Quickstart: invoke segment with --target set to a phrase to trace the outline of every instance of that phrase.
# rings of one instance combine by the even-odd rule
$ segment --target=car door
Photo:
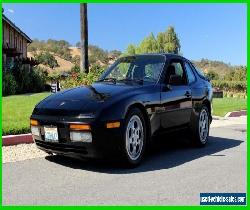
[[[188,81],[183,60],[181,59],[171,59],[167,67],[164,81],[162,85],[161,94],[161,125],[164,129],[183,125],[189,123],[192,109],[192,95],[191,90],[188,84]],[[179,75],[181,78],[181,83],[177,85],[172,84],[168,83],[170,82],[171,75]]]

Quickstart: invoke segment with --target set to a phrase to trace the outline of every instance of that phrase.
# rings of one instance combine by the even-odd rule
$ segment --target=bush
[[[104,71],[105,69],[98,66],[99,65],[96,65],[92,66],[88,74],[85,73],[81,71],[79,66],[75,66],[71,69],[70,76],[66,78],[67,79],[61,81],[61,84],[62,88],[66,89],[78,86],[87,85],[89,85],[98,80],[100,76]]]
[[[47,66],[48,66],[53,69],[54,68],[59,66],[59,65],[57,61],[53,55],[46,51],[46,52],[39,53],[39,54],[35,56],[35,58],[38,62]]]
[[[211,80],[218,80],[219,78],[218,72],[217,74],[215,71],[210,70],[209,72],[205,74],[207,78],[209,78]]]
[[[45,71],[39,67],[37,67],[33,69],[30,73],[30,83],[31,81],[30,91],[35,93],[36,92],[41,92],[45,90],[45,86],[48,74],[47,75],[47,71]]]
[[[3,76],[2,90],[3,96],[12,95],[14,95],[16,92],[17,88],[17,84],[14,77],[11,73],[4,73]]]
[[[47,71],[39,67],[32,68],[28,68],[26,65],[22,65],[22,63],[18,61],[16,61],[13,68],[7,72],[3,72],[3,94],[4,96],[16,94],[30,93],[33,92],[40,92],[44,91],[45,86],[47,77]]]
[[[214,88],[218,88],[224,90],[224,91],[241,92],[246,92],[247,88],[247,86],[246,81],[232,81],[216,80],[212,80],[212,84]]]

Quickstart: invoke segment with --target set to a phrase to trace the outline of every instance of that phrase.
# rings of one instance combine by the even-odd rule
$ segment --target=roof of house
[[[33,41],[19,28],[9,19],[3,14],[2,15],[2,19],[12,26],[16,31],[17,31],[30,43]]]

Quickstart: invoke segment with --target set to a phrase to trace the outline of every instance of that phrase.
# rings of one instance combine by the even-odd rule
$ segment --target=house
[[[27,64],[29,66],[33,63],[31,59],[27,58],[27,49],[28,45],[33,41],[19,28],[9,19],[3,14],[2,15],[2,33],[3,37],[2,44],[3,68],[5,71],[9,69],[11,69],[14,64],[15,60],[20,60],[23,64]]]

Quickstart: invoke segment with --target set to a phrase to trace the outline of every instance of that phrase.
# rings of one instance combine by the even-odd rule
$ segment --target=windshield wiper
[[[140,84],[143,84],[143,79],[133,79],[128,78],[124,79],[118,80],[120,82],[127,82],[125,81],[132,82],[136,82]]]
[[[102,81],[113,82],[115,85],[117,80],[114,78],[103,78],[103,79],[96,81],[99,82],[104,82]]]

